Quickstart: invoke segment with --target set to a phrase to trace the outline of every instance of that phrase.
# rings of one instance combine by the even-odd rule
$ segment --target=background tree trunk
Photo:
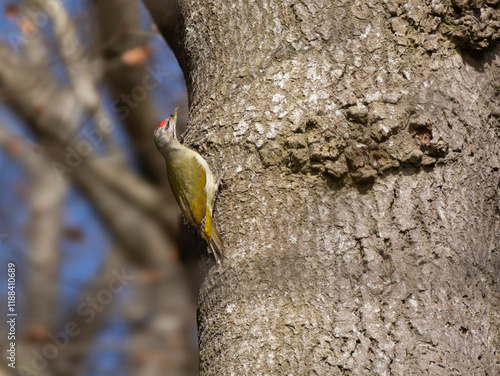
[[[175,52],[185,74],[190,102],[189,127],[183,141],[207,158],[217,177],[225,173],[215,211],[227,248],[227,261],[209,269],[201,287],[198,310],[201,375],[348,375],[497,375],[499,370],[500,307],[498,283],[500,279],[499,174],[499,60],[498,56],[499,12],[496,2],[476,1],[473,5],[447,0],[380,1],[266,0],[231,2],[179,2],[175,8],[167,8],[173,1],[144,1]]]

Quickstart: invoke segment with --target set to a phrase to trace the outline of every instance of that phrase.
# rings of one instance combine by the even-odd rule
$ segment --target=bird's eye
[[[158,128],[160,128],[166,125],[167,125],[166,129],[168,129],[168,126],[167,121],[168,119],[165,120],[163,120],[158,126]]]

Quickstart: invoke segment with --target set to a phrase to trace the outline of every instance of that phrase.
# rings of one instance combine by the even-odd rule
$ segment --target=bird
[[[218,264],[224,259],[225,248],[213,217],[213,210],[215,199],[216,187],[213,175],[206,160],[198,153],[181,144],[176,138],[176,126],[178,110],[178,106],[171,115],[160,123],[154,132],[155,145],[165,160],[168,180],[173,194],[186,221],[207,244],[207,249],[214,257]]]

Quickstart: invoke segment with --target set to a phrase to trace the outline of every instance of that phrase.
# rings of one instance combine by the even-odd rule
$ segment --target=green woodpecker
[[[215,185],[213,175],[206,161],[196,152],[182,145],[176,138],[176,124],[178,107],[170,117],[160,123],[154,133],[156,147],[163,156],[166,162],[167,174],[170,186],[182,213],[188,222],[196,231],[200,237],[206,241],[209,250],[220,264],[224,252],[224,246],[212,218],[213,206],[215,199]]]

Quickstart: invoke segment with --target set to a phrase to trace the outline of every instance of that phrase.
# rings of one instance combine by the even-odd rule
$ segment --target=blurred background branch
[[[17,264],[18,282],[17,370],[27,374],[50,375],[195,375],[197,371],[194,280],[192,263],[178,252],[193,247],[180,223],[178,209],[169,191],[163,162],[153,143],[152,132],[155,126],[179,104],[185,104],[186,98],[182,75],[172,55],[138,0],[82,0],[71,2],[55,0],[2,1],[3,11],[0,32],[0,175],[3,193],[0,198],[0,257],[3,266],[9,261]],[[0,336],[1,350],[8,349],[7,335]],[[0,374],[13,374],[11,369],[1,367]],[[185,110],[181,119],[185,128]]]

